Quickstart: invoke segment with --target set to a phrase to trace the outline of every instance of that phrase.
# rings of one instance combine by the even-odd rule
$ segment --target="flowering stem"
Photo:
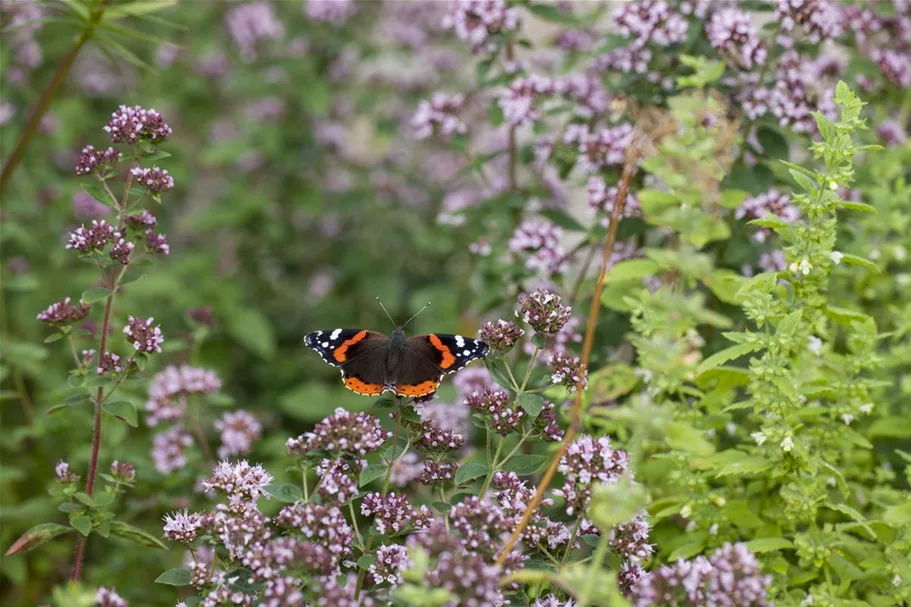
[[[67,338],[72,355],[75,363],[78,368],[82,366],[72,339],[72,336],[68,334]]]
[[[513,389],[516,391],[517,395],[520,391],[518,383],[513,373],[509,364],[503,364],[506,369],[508,377],[510,379]]]
[[[61,59],[49,83],[42,93],[16,145],[0,175],[0,196],[3,193],[13,173],[22,159],[25,151],[36,132],[41,120],[47,111],[59,87],[64,80],[82,47],[92,38],[95,28],[101,20],[108,0],[96,0],[95,5],[81,33]]]
[[[304,498],[304,502],[309,502],[308,480],[307,479],[308,471],[308,467],[302,467],[302,483]]]
[[[531,374],[533,368],[539,354],[541,350],[536,346],[531,358],[521,385],[519,389],[519,394],[524,393],[526,387]]]
[[[626,156],[611,217],[608,234],[603,247],[601,263],[590,306],[581,359],[582,364],[588,366],[593,346],[594,331],[597,323],[608,265],[615,244],[617,231],[633,178],[637,171],[639,160],[644,154],[645,143],[643,134],[639,133],[634,135]],[[570,424],[558,449],[537,486],[534,495],[527,505],[522,518],[501,550],[497,558],[497,564],[502,566],[529,522],[553,479],[560,461],[565,453],[568,446],[575,437],[581,424],[582,394],[585,386],[577,385]]]
[[[586,607],[589,603],[589,598],[593,592],[597,576],[607,552],[609,537],[607,534],[602,534],[595,556],[590,564],[585,584],[579,597],[578,603],[579,607]]]
[[[582,516],[579,516],[576,521],[573,528],[569,541],[560,562],[561,566],[565,563],[568,557],[572,550],[573,544],[574,544],[579,530],[581,526]]]
[[[211,468],[216,467],[216,461],[210,445],[205,435],[197,414],[196,408],[194,408],[193,413],[189,416],[193,433],[198,441],[206,459]]]
[[[359,529],[356,518],[356,514],[354,510],[353,499],[348,502],[349,507],[349,511],[351,516],[352,522],[357,540],[358,546],[362,552],[366,552],[364,542]]]
[[[479,495],[483,497],[487,490],[494,474],[497,468],[497,462],[503,448],[505,441],[505,436],[501,436],[497,449],[490,463],[490,470],[482,487]]]

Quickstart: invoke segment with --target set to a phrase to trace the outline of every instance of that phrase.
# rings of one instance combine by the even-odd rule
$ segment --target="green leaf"
[[[792,168],[788,171],[797,184],[807,193],[813,196],[817,190],[818,184],[816,180],[799,171]]]
[[[757,131],[757,138],[764,151],[766,156],[778,159],[789,159],[788,142],[779,130],[768,125],[761,125]]]
[[[578,17],[569,12],[561,10],[552,5],[540,3],[538,4],[529,4],[527,8],[531,12],[543,20],[572,27],[579,27],[581,23]]]
[[[518,398],[518,403],[525,411],[531,419],[537,418],[543,408],[545,401],[544,397],[538,394],[521,394]]]
[[[738,189],[725,189],[721,195],[720,203],[722,207],[729,209],[735,209],[741,206],[749,195],[749,192]]]
[[[303,500],[303,494],[300,487],[291,483],[275,482],[268,485],[266,489],[270,496],[283,503],[294,503]]]
[[[679,204],[678,198],[673,194],[668,192],[650,189],[646,189],[641,191],[636,195],[641,207],[647,214],[659,212],[666,207]]]
[[[746,343],[734,345],[717,352],[704,360],[700,363],[696,370],[697,376],[705,372],[728,362],[755,351],[760,347],[758,344]]]
[[[93,499],[87,493],[83,492],[77,492],[74,497],[80,502],[87,506],[91,508],[95,508],[95,503]]]
[[[44,544],[59,536],[67,534],[71,532],[72,528],[54,523],[42,523],[31,528],[20,536],[10,547],[6,552],[4,556],[9,556],[26,552]]]
[[[844,308],[833,306],[826,306],[825,314],[838,323],[849,327],[855,322],[866,322],[872,319],[868,315]]]
[[[536,473],[543,468],[545,464],[549,461],[549,457],[545,455],[523,455],[512,456],[501,469],[509,472],[513,472],[519,475],[528,475]]]
[[[741,305],[743,300],[739,293],[746,281],[744,277],[734,271],[726,269],[715,269],[708,275],[702,278],[703,283],[707,286],[718,299],[725,303],[733,305]]]
[[[63,338],[63,334],[59,332],[55,332],[50,335],[43,340],[43,343],[47,344],[49,343],[53,343]]]
[[[791,336],[796,331],[802,317],[803,311],[799,309],[787,315],[781,320],[778,323],[776,329],[776,334],[787,336]]]
[[[82,292],[81,300],[87,304],[91,304],[105,299],[113,293],[110,289],[99,287],[94,287]]]
[[[666,434],[665,439],[668,445],[673,449],[701,456],[707,456],[712,454],[715,450],[714,445],[704,437],[704,432],[688,424],[681,422],[670,422],[663,428]]]
[[[848,264],[865,268],[874,272],[879,273],[880,271],[879,267],[874,262],[858,256],[850,254],[842,254],[842,261]]]
[[[227,329],[230,336],[253,353],[264,359],[269,359],[274,356],[276,345],[276,340],[274,332],[269,322],[259,310],[252,308],[240,310],[229,316]]]
[[[883,520],[891,525],[900,526],[911,524],[911,501],[906,502],[906,503],[890,506],[886,508],[883,514]]]
[[[911,418],[905,416],[901,417],[893,417],[879,418],[871,424],[866,433],[870,438],[907,438],[911,437]]]
[[[547,209],[541,211],[540,214],[556,225],[565,230],[575,232],[582,232],[587,231],[585,227],[569,214],[565,211],[560,209]]]
[[[364,570],[369,570],[370,566],[376,562],[377,558],[376,554],[365,554],[356,560],[359,567]]]
[[[97,201],[109,207],[113,207],[114,205],[110,195],[101,187],[93,184],[85,184],[81,187]]]
[[[467,463],[461,465],[455,475],[455,484],[458,485],[465,483],[485,475],[488,473],[489,469],[486,464],[476,463]]]
[[[188,569],[182,568],[173,568],[165,571],[155,579],[154,583],[179,587],[191,585],[190,584],[192,572]]]
[[[138,421],[136,406],[130,402],[121,400],[121,401],[104,402],[103,407],[104,411],[132,427],[138,427]]]
[[[588,516],[605,535],[616,525],[630,521],[641,511],[645,508],[647,500],[646,492],[643,486],[631,484],[628,476],[623,476],[615,483],[595,483]]]
[[[156,537],[140,529],[122,521],[112,521],[111,528],[111,533],[141,546],[158,549],[167,550],[167,546],[160,540]]]
[[[830,509],[844,514],[856,522],[860,524],[863,529],[868,533],[871,539],[875,540],[877,536],[864,515],[855,509],[845,504],[834,504],[826,502],[825,505]]]
[[[839,200],[834,203],[835,206],[844,209],[862,212],[878,213],[877,209],[871,205],[859,202]]]
[[[657,274],[660,270],[660,266],[654,260],[638,258],[640,259],[630,259],[622,261],[612,266],[605,277],[605,285],[606,283],[640,279]]]
[[[757,554],[793,548],[793,544],[790,540],[780,537],[770,537],[768,538],[759,538],[751,540],[746,543],[748,549],[752,552]]]
[[[383,477],[387,470],[387,466],[383,464],[370,464],[361,471],[359,479],[359,487],[362,487],[379,478]]]
[[[532,342],[535,347],[542,349],[546,347],[546,337],[536,332],[532,337]]]
[[[71,526],[84,536],[88,536],[91,532],[92,526],[92,520],[86,515],[79,512],[70,513],[69,520]]]

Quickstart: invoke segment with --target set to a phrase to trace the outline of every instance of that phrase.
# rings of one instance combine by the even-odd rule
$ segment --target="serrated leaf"
[[[545,401],[544,397],[538,394],[521,394],[518,398],[518,403],[525,411],[531,419],[535,419],[539,415],[543,408]]]
[[[793,544],[790,540],[780,537],[771,537],[769,538],[759,538],[751,540],[746,543],[748,549],[752,552],[757,554],[793,548]]]
[[[141,546],[165,550],[169,549],[164,543],[156,537],[140,529],[122,521],[112,521],[111,528],[111,533]]]
[[[155,579],[155,583],[160,584],[178,587],[186,586],[190,585],[192,573],[189,569],[181,568],[173,568],[165,571]]]
[[[270,496],[283,503],[294,503],[303,500],[303,494],[300,487],[291,483],[275,482],[268,485],[266,489]]]
[[[817,190],[818,186],[818,182],[805,174],[794,169],[789,169],[790,174],[797,184],[808,194],[813,195]]]
[[[10,547],[6,552],[4,556],[9,556],[26,552],[44,544],[60,536],[72,532],[72,528],[54,523],[42,523],[31,528],[20,536]]]
[[[373,481],[384,476],[388,467],[383,464],[370,464],[361,471],[359,478],[359,487],[363,487]]]
[[[869,534],[870,539],[876,539],[876,534],[863,514],[846,504],[834,504],[826,502],[825,505],[830,509],[844,514],[856,522]]]
[[[93,287],[83,292],[81,298],[84,303],[91,304],[105,299],[112,294],[110,289],[99,287]]]
[[[138,427],[138,422],[137,411],[135,405],[129,401],[120,401],[104,402],[103,407],[104,411],[127,424],[133,427]]]
[[[759,348],[758,344],[748,344],[738,344],[724,349],[710,356],[701,362],[696,370],[697,376],[705,372],[728,362],[755,351]]]
[[[777,334],[788,336],[794,333],[799,325],[803,312],[802,310],[797,310],[789,314],[779,321],[776,327]]]
[[[487,474],[489,470],[487,464],[475,463],[465,463],[467,464],[462,464],[456,473],[454,481],[457,485],[469,482],[474,479],[478,478]]]
[[[509,472],[513,472],[519,475],[530,475],[535,473],[542,469],[549,460],[549,457],[545,455],[525,455],[523,454],[514,456],[508,460],[502,469]]]
[[[879,267],[873,262],[867,259],[851,254],[842,254],[842,261],[848,264],[865,268],[874,272],[879,273],[880,271]]]

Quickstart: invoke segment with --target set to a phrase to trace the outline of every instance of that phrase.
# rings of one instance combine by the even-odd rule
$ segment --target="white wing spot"
[[[338,339],[338,337],[343,329],[335,329],[330,335],[330,339],[334,341],[334,340]]]
[[[329,346],[329,342],[322,342],[321,345],[324,348],[328,348]]]
[[[462,347],[465,345],[465,341],[463,337],[461,335],[457,335],[455,338],[456,343],[457,347]]]
[[[466,356],[470,355],[471,353],[471,351],[466,349],[466,350],[463,351],[463,355]]]

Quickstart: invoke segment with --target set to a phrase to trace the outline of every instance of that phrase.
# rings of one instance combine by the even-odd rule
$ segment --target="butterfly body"
[[[443,334],[430,334],[407,337],[400,326],[389,336],[363,329],[337,329],[312,332],[305,337],[305,345],[319,353],[326,363],[340,368],[345,386],[358,394],[376,395],[389,391],[401,396],[426,396],[435,392],[445,374],[457,371],[473,360],[484,358],[490,348],[484,342],[459,335]]]

